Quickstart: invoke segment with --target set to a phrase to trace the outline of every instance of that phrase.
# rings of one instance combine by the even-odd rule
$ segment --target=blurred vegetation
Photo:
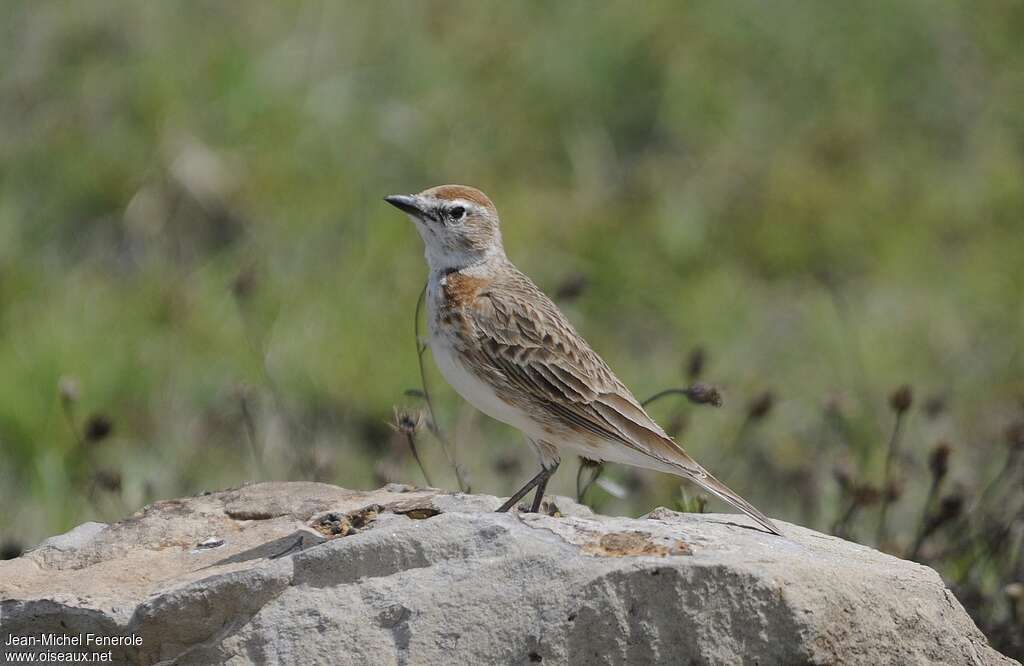
[[[354,487],[424,480],[407,445],[421,415],[389,428],[393,405],[420,410],[419,378],[411,315],[426,273],[419,240],[405,219],[379,199],[449,181],[476,185],[490,194],[502,212],[507,251],[550,294],[640,398],[700,379],[720,389],[725,406],[710,410],[667,395],[650,409],[706,465],[768,513],[936,565],[998,648],[1021,657],[1024,367],[1024,4],[1008,0],[979,3],[717,3],[684,3],[389,3],[3,3],[0,8],[0,529],[4,557],[85,520],[114,520],[155,499],[267,479],[317,479]],[[436,411],[473,490],[507,494],[534,473],[534,457],[511,430],[478,416],[453,395],[427,361]],[[599,510],[640,514],[658,504],[701,506],[668,476],[611,466],[585,496]],[[435,485],[454,489],[458,482],[436,439],[418,434],[418,452]],[[550,490],[575,494],[576,466],[567,460]],[[914,388],[904,411],[892,391],[906,382]]]

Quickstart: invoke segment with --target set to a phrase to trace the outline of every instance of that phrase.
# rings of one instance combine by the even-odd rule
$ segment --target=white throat
[[[424,255],[431,273],[441,273],[479,271],[484,270],[506,260],[505,252],[500,244],[495,244],[490,247],[482,254],[475,252],[459,252],[443,251],[433,247],[430,243],[426,243]]]

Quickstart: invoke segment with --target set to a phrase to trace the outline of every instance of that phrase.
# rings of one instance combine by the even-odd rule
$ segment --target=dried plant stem
[[[408,444],[413,456],[419,467],[428,486],[433,487],[433,484],[422,462],[417,449],[415,439],[415,433],[408,432],[404,433]]]
[[[892,499],[892,494],[889,490],[891,479],[893,463],[898,451],[905,411],[897,411],[894,426],[889,441],[883,476],[881,503],[878,526],[876,534],[876,545],[880,547],[887,538],[887,519],[888,509]]]
[[[71,467],[75,485],[87,483],[80,475],[83,474],[82,467],[92,468],[92,463],[82,435],[76,424],[74,405],[73,401],[61,398],[61,411],[70,430],[76,446],[72,456],[70,459],[76,461]],[[87,491],[89,501],[95,505],[94,483],[88,486]]]
[[[971,510],[972,512],[977,511],[983,508],[997,491],[1000,490],[1006,478],[1011,475],[1017,466],[1019,451],[1015,449],[1011,449],[1008,454],[1004,464],[996,475],[987,483],[985,487],[979,495]]]
[[[246,436],[249,447],[250,455],[253,468],[254,480],[262,480],[263,476],[263,471],[262,456],[257,444],[257,433],[254,419],[249,406],[249,400],[243,392],[240,396],[240,404],[246,431]]]
[[[989,516],[989,507],[995,504],[992,499],[1006,494],[1000,491],[1007,478],[1011,477],[1017,466],[1020,455],[1019,450],[1013,449],[1008,454],[1004,464],[996,475],[990,480],[965,514],[972,516]],[[973,551],[969,560],[970,566],[964,568],[958,581],[962,583],[967,580],[975,563],[982,561],[990,554],[986,552],[978,552],[986,541],[998,543],[1002,537],[994,539],[986,537],[984,526],[979,526],[976,521],[968,521],[964,526],[954,544],[949,548],[950,552]],[[1024,503],[1015,517],[1012,509],[1004,520],[1005,525],[1010,526],[1017,520],[1024,518]]]
[[[584,497],[591,487],[598,479],[604,471],[604,465],[599,462],[590,461],[581,458],[576,480],[577,496],[577,501],[582,503]],[[592,470],[589,478],[584,484],[583,479],[585,470]]]
[[[428,346],[422,342],[420,334],[420,315],[425,300],[428,284],[425,283],[417,300],[414,316],[414,333],[417,352],[418,365],[422,390],[428,414],[427,426],[430,431],[439,441],[448,463],[453,467],[461,492],[469,492],[470,487],[464,478],[454,454],[453,448],[438,422],[430,394],[425,368],[424,355]]]
[[[831,533],[837,537],[844,538],[848,537],[848,527],[856,515],[861,505],[855,498],[851,498],[849,506],[834,523],[831,529]]]
[[[641,407],[646,407],[658,400],[669,395],[680,395],[686,397],[690,403],[701,405],[710,405],[716,407],[721,407],[722,403],[721,395],[715,387],[700,382],[688,387],[675,387],[662,390],[649,397],[641,402]]]
[[[641,402],[641,406],[646,408],[647,406],[668,395],[681,395],[685,397],[689,397],[688,393],[689,389],[687,386],[682,388],[669,388],[658,392]]]
[[[78,451],[85,451],[84,442],[81,434],[75,422],[74,409],[70,401],[66,400],[61,400],[61,408],[62,412],[76,443]]]
[[[985,577],[988,567],[998,562],[1008,542],[1015,520],[1019,520],[1019,515],[1016,519],[1012,518],[1004,525],[991,525],[977,529],[964,550],[954,551],[968,554],[956,579],[957,583],[961,585],[967,584],[971,580],[979,581]]]
[[[926,540],[935,530],[930,528],[930,518],[935,501],[938,496],[939,491],[942,481],[942,477],[933,477],[923,509],[918,533],[915,538],[913,545],[908,555],[908,559],[917,561],[920,550]]]

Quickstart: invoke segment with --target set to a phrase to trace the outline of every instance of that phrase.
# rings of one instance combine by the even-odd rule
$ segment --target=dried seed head
[[[104,415],[99,414],[91,416],[85,425],[85,438],[88,443],[98,443],[107,438],[113,430],[113,424],[111,420]]]
[[[692,349],[688,357],[685,369],[685,373],[689,382],[695,382],[700,378],[706,365],[707,359],[707,355],[703,347],[697,346]]]
[[[874,485],[867,484],[857,485],[853,490],[853,498],[856,504],[865,506],[877,503],[881,498],[881,492]]]
[[[748,418],[754,420],[758,420],[766,417],[771,411],[774,405],[775,397],[771,391],[765,391],[752,401],[748,408]]]
[[[555,291],[555,300],[561,302],[568,303],[576,300],[584,293],[589,285],[589,280],[585,274],[581,273],[574,273],[565,278]]]
[[[948,472],[948,468],[949,458],[952,451],[951,445],[945,442],[940,442],[933,449],[929,457],[929,467],[935,483],[937,483],[943,479]]]
[[[923,406],[924,411],[927,417],[931,419],[937,418],[946,412],[948,406],[946,397],[941,395],[933,395],[926,400]]]
[[[412,435],[416,433],[421,426],[423,421],[423,410],[402,408],[395,406],[393,409],[394,414],[393,421],[390,425],[395,430],[405,435]]]
[[[108,468],[104,468],[96,471],[94,475],[94,481],[98,487],[109,492],[120,492],[122,488],[122,476],[119,470]]]
[[[890,394],[889,401],[890,406],[897,414],[901,414],[909,410],[912,405],[913,397],[912,388],[908,385],[902,385],[895,390]]]
[[[709,404],[715,407],[721,407],[723,403],[721,395],[717,388],[708,384],[698,383],[688,388],[686,391],[687,398],[692,402],[696,404]]]
[[[244,301],[252,294],[255,289],[257,281],[257,274],[254,267],[250,266],[243,269],[236,275],[231,284],[231,289],[234,297],[240,301]]]
[[[61,399],[65,404],[72,404],[78,401],[79,395],[79,382],[77,378],[72,376],[62,376],[58,382],[58,392]]]
[[[962,510],[964,502],[964,498],[958,494],[954,494],[945,497],[941,500],[936,521],[939,524],[952,520],[959,516]]]

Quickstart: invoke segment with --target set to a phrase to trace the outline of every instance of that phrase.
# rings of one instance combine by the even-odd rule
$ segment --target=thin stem
[[[848,508],[834,524],[831,531],[833,535],[843,538],[847,537],[847,526],[853,519],[861,505],[854,497]]]
[[[68,460],[74,463],[67,465],[75,485],[84,485],[89,482],[82,475],[91,474],[93,466],[89,450],[85,447],[83,438],[75,422],[74,405],[73,400],[61,398],[61,410],[72,434],[76,446]],[[88,499],[91,504],[96,505],[94,483],[88,487]]]
[[[685,397],[689,397],[689,388],[669,388],[658,392],[640,403],[642,407],[646,407],[652,403],[668,395],[681,395]]]
[[[440,442],[447,461],[453,467],[461,492],[469,492],[470,487],[463,477],[461,469],[458,464],[449,441],[440,426],[437,419],[430,393],[425,369],[424,356],[428,346],[421,341],[420,330],[420,315],[425,299],[428,285],[428,281],[423,287],[417,300],[414,316],[414,332],[420,378],[423,395],[429,416],[427,425],[429,430]]]
[[[583,504],[583,498],[604,471],[604,464],[589,462],[582,458],[577,473],[576,483],[577,493],[577,501]],[[585,470],[592,470],[590,478],[583,484],[583,475]]]
[[[990,503],[991,497],[1003,483],[1006,477],[1016,466],[1018,454],[1014,449],[1008,453],[1005,463],[998,473],[988,482],[988,483],[966,512],[967,515],[985,515],[985,507]],[[982,537],[978,532],[979,528],[972,523],[968,522],[955,540],[955,544],[950,550],[956,552],[968,548],[972,542]]]
[[[701,405],[710,405],[716,407],[720,407],[722,403],[721,395],[715,387],[705,384],[697,383],[688,387],[675,387],[662,390],[641,402],[641,406],[645,407],[654,402],[668,395],[680,395],[686,397],[691,403]]]
[[[410,432],[406,432],[405,435],[412,454],[420,469],[428,486],[433,487],[433,485],[424,465],[421,460],[416,446],[414,433]]]
[[[930,516],[932,507],[937,496],[943,478],[938,476],[933,476],[929,489],[922,513],[920,527],[907,559],[917,561],[920,550],[926,539],[930,536],[931,532],[929,529]]]
[[[257,481],[263,479],[263,473],[262,456],[256,444],[257,436],[254,420],[250,409],[246,395],[240,394],[240,401],[253,469]]]
[[[1008,474],[1014,470],[1016,466],[1017,452],[1014,448],[1008,452],[1005,463],[995,477],[993,477],[982,491],[972,509],[972,511],[976,511],[984,506],[991,496],[1002,484]]]
[[[893,462],[897,453],[905,411],[898,411],[889,442],[885,464],[882,488],[880,516],[876,536],[876,545],[881,546],[887,537],[887,515],[892,496],[890,492],[890,481]]]
[[[67,400],[61,400],[62,411],[75,440],[79,451],[85,451],[84,442],[75,422],[72,404]]]

